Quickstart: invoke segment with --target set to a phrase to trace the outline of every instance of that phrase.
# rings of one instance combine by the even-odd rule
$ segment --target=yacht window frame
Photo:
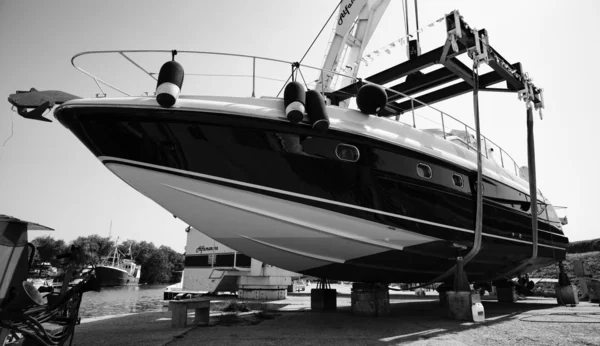
[[[354,162],[352,163],[358,162],[358,161],[360,158],[360,151],[356,146],[344,143],[338,143],[336,146],[335,151],[336,157],[340,160],[346,162]],[[342,158],[338,153],[338,149],[340,146],[349,147],[355,150],[356,150],[357,155],[356,160],[350,160]]]
[[[432,167],[422,162],[418,163],[416,168],[418,176],[422,178],[430,180],[433,176],[433,172]],[[426,167],[429,173],[429,176],[421,175],[421,171],[419,168],[422,167]]]
[[[454,186],[461,188],[464,187],[464,180],[462,176],[458,174],[454,173],[453,172],[452,179]],[[460,185],[457,184],[455,178],[458,178],[460,181]]]

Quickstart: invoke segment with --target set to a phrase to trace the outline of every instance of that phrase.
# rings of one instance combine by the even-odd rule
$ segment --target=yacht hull
[[[276,119],[259,119],[248,116],[201,111],[165,110],[158,108],[128,108],[81,106],[60,108],[55,114],[113,173],[181,219],[219,242],[269,264],[308,275],[348,281],[423,282],[434,278],[452,266],[457,255],[456,246],[472,247],[475,205],[473,195],[474,172],[457,164],[375,139],[335,129],[322,134],[305,125],[295,125]],[[527,196],[513,187],[487,178],[484,182],[484,231],[482,252],[467,266],[470,279],[481,281],[490,279],[530,257],[532,249],[531,219],[527,211]],[[538,259],[528,270],[564,259],[568,240],[554,224],[543,219],[539,221],[540,242]],[[361,152],[358,162],[341,161],[336,154],[338,144],[352,145]],[[419,164],[429,166],[433,173],[431,178],[421,176],[418,169]],[[460,176],[461,185],[457,185],[454,176]]]

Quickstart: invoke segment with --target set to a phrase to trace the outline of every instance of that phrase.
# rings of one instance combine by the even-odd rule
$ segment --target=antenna
[[[115,251],[113,255],[112,265],[114,268],[115,264],[115,257],[117,260],[117,265],[119,261],[118,258],[118,245],[119,237],[117,237],[117,239],[115,243]],[[112,222],[111,220],[111,224],[112,226]]]
[[[112,219],[110,220],[109,233],[109,239],[111,238],[112,230]]]

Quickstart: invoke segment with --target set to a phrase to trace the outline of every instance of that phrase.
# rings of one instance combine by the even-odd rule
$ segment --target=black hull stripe
[[[362,211],[405,220],[442,228],[473,234],[473,230],[442,224],[387,212],[325,199],[272,188],[228,179],[187,171],[161,166],[125,159],[103,156],[97,158],[106,165],[111,163],[128,165],[139,168],[148,169],[161,172],[204,181],[211,183],[268,195],[279,198],[300,201],[309,199],[313,201],[345,208],[349,208]],[[491,234],[483,233],[484,236],[517,243],[533,244],[529,241],[509,238]],[[564,251],[566,248],[539,243],[538,245],[545,247]],[[563,236],[555,233],[539,230],[556,236]]]
[[[457,161],[448,159],[447,157],[423,150],[423,146],[413,146],[400,142],[391,140],[382,136],[378,136],[347,128],[336,126],[334,122],[329,129],[367,139],[374,140],[407,150],[417,152],[426,156],[431,159],[453,165],[459,165],[463,170],[471,171],[476,168],[476,163],[463,159]],[[187,113],[207,112],[217,114],[224,116],[248,118],[250,120],[261,120],[270,123],[279,123],[288,124],[289,120],[285,117],[281,116],[266,116],[244,112],[237,112],[231,109],[224,110],[214,109],[206,110],[208,109],[188,108],[177,108],[179,115]],[[68,110],[71,108],[85,108],[89,107],[98,108],[113,108],[117,107],[121,109],[128,108],[135,110],[139,110],[141,105],[122,105],[84,104],[59,106],[58,111]],[[529,191],[517,182],[508,180],[506,181],[501,181],[484,173],[484,178],[494,181],[496,183],[509,186],[523,193],[528,197]],[[301,122],[294,125],[306,129],[312,129],[312,125]],[[162,108],[150,106],[147,110],[152,111],[165,111]],[[446,152],[448,154],[455,157],[461,158],[454,154]],[[55,113],[55,117],[62,122],[62,120],[56,115],[60,113]]]

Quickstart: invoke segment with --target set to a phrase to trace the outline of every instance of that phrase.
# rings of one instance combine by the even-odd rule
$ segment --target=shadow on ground
[[[447,317],[447,310],[436,300],[392,300],[392,314],[385,317],[366,317],[353,315],[349,306],[339,307],[337,311],[277,311],[233,313],[219,316],[212,315],[209,326],[194,326],[187,328],[170,328],[170,313],[166,312],[140,314],[86,324],[76,327],[76,345],[262,345],[462,345],[479,345],[488,346],[511,345],[600,345],[600,323],[580,323],[584,321],[600,321],[600,308],[589,304],[575,308],[557,307],[556,300],[539,298],[511,304],[498,303],[494,301],[484,301],[486,321],[482,323],[454,320]],[[575,319],[576,323],[563,321],[552,321],[551,315],[579,314],[587,314],[586,319]]]
[[[430,345],[496,345],[513,344],[520,338],[512,339],[504,337],[505,327],[494,330],[494,326],[508,322],[524,324],[518,320],[522,314],[545,314],[544,310],[551,310],[557,306],[553,304],[536,302],[520,302],[516,304],[505,304],[494,302],[483,302],[486,314],[486,322],[480,323],[453,320],[447,317],[447,310],[436,301],[409,301],[392,303],[392,315],[384,317],[365,317],[352,315],[349,307],[342,307],[332,312],[320,312],[312,311],[275,313],[274,318],[257,321],[254,316],[240,316],[234,324],[230,324],[230,317],[225,317],[224,324],[215,319],[211,327],[199,327],[190,331],[184,338],[175,341],[173,345],[192,345],[200,340],[207,345],[277,345],[282,344],[305,345],[325,344],[330,345],[386,345],[407,344]],[[546,341],[532,339],[532,343],[522,344],[550,344]],[[472,334],[462,338],[461,334]]]

